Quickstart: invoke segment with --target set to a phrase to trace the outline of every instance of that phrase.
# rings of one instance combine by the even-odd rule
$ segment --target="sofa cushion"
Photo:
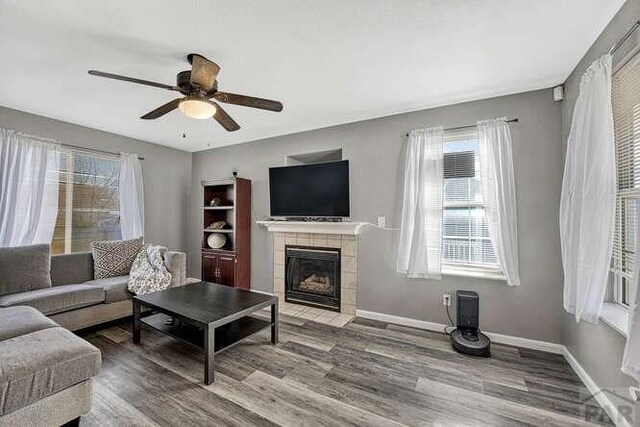
[[[47,243],[37,245],[0,248],[0,295],[29,291],[37,289],[42,289],[51,287],[50,267],[50,247]]]
[[[80,383],[96,375],[100,368],[101,359],[100,352],[97,348],[62,327],[53,327],[2,341],[0,341],[0,394],[0,416],[29,405],[43,398]]]
[[[98,279],[128,275],[134,260],[142,247],[143,239],[141,237],[136,239],[115,241],[96,241],[91,243],[92,252],[94,263],[94,279]]]
[[[173,251],[167,251],[164,256],[164,261],[167,268],[171,274],[172,278],[171,287],[175,287],[184,285],[186,278],[186,253]]]
[[[81,284],[74,285],[63,285],[50,288],[0,296],[0,307],[7,307],[25,305],[30,306],[37,309],[46,315],[54,314],[104,302],[105,294],[103,288]]]
[[[51,276],[52,286],[72,284],[80,284],[94,279],[94,264],[91,252],[83,252],[79,253],[52,255],[51,260]]]
[[[105,293],[105,303],[112,303],[132,298],[132,293],[129,292],[127,288],[129,276],[118,276],[102,279],[97,279],[86,282],[82,284],[103,288]]]
[[[18,307],[0,308],[0,341],[45,329],[59,326],[54,322],[37,310],[31,307],[19,306]]]

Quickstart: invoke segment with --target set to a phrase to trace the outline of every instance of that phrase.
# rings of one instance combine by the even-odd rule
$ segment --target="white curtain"
[[[623,358],[622,367],[622,371],[628,375],[632,376],[635,380],[640,382],[640,292],[638,292],[638,282],[640,275],[640,260],[636,260],[634,267],[634,273],[631,283],[636,285],[631,290],[631,305],[629,310],[628,331],[626,343]],[[640,227],[636,227],[636,235],[635,248],[640,247]],[[636,209],[640,208],[640,200],[636,200]]]
[[[137,154],[121,153],[120,158],[119,192],[120,214],[120,219],[122,239],[132,239],[144,236],[144,204],[143,179],[141,163]]]
[[[500,266],[509,286],[520,286],[517,227],[515,184],[510,128],[504,117],[494,120],[478,121],[480,168],[484,209],[489,233]]]
[[[58,209],[59,168],[60,156],[57,144],[39,141],[28,136],[8,129],[0,129],[0,247],[8,247],[51,243],[53,236]]]
[[[606,289],[612,251],[614,228],[616,184],[616,168],[611,93],[611,56],[607,54],[592,63],[581,79],[579,95],[575,105],[570,134],[568,139],[560,207],[560,232],[564,278],[564,307],[566,311],[575,315],[576,321],[583,319],[593,323],[598,322]]]
[[[444,131],[442,126],[410,132],[408,140],[405,161],[404,190],[400,239],[396,265],[397,272],[404,274],[411,278],[425,278],[440,279],[442,259],[443,171],[443,153]]]

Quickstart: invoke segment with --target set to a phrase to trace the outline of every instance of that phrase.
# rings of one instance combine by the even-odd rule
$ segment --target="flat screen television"
[[[349,161],[342,161],[283,167],[274,167],[269,169],[270,202],[271,217],[350,217],[349,178]]]

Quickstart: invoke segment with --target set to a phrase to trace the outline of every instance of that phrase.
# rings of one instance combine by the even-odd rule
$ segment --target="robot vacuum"
[[[456,291],[457,313],[457,322],[456,329],[450,333],[450,339],[453,348],[460,353],[478,357],[490,357],[490,339],[479,330],[479,297],[477,293],[472,291]]]

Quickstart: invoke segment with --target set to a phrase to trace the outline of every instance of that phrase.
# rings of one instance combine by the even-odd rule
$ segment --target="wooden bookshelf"
[[[247,179],[237,178],[202,181],[203,191],[203,229],[201,250],[202,254],[202,280],[245,289],[250,289],[250,262],[251,202],[251,181]],[[215,249],[208,247],[207,238],[213,233],[219,233],[225,237],[226,241],[223,247]],[[226,227],[220,230],[206,229],[209,225],[218,221],[226,221]],[[214,206],[210,204],[215,197],[219,203]]]

